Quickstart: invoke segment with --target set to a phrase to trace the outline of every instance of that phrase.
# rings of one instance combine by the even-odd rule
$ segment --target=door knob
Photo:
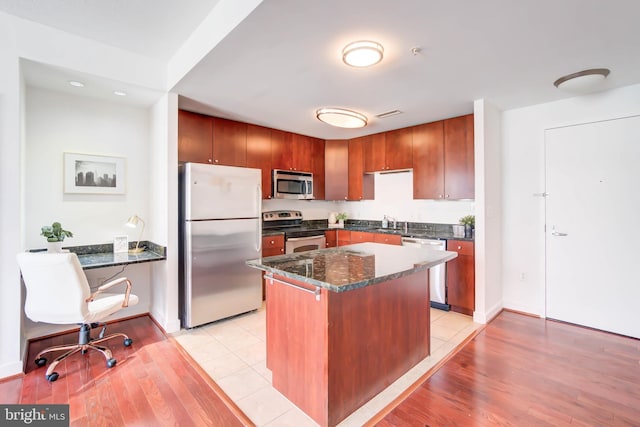
[[[554,236],[558,236],[561,237],[568,236],[568,234],[566,233],[556,232],[552,232],[553,237]]]

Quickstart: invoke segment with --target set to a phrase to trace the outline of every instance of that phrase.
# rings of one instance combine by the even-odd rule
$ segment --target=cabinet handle
[[[440,194],[439,193],[438,198],[442,198],[443,196],[444,195]]]
[[[272,244],[276,243],[272,240],[271,242],[270,240],[270,244],[274,245]]]
[[[461,246],[459,246],[458,245],[457,250],[461,250]]]
[[[213,162],[218,163],[219,163],[219,160],[217,159]]]
[[[212,159],[208,159],[208,162],[211,163],[212,163]]]
[[[449,195],[447,194],[446,193],[445,198],[449,198]]]

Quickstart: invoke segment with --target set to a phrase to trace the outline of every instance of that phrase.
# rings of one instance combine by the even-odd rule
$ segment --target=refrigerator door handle
[[[256,251],[260,254],[262,250],[262,222],[258,220],[258,224],[256,238]],[[257,184],[256,189],[256,206],[261,206],[262,198],[262,191],[261,184]],[[258,217],[261,214],[258,210]]]

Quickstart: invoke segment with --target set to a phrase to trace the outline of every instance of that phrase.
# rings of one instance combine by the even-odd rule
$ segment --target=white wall
[[[504,307],[544,316],[545,306],[544,198],[535,195],[545,191],[544,163],[544,130],[554,127],[579,124],[640,114],[640,84],[628,87],[560,101],[505,111],[502,118],[503,160],[503,270],[502,274]],[[606,225],[600,224],[594,226],[601,227]]]
[[[40,234],[40,227],[58,221],[75,236],[65,239],[64,246],[112,243],[114,235],[128,235],[130,241],[138,239],[139,231],[124,226],[128,217],[135,213],[152,226],[145,229],[142,240],[152,240],[154,219],[149,215],[149,112],[145,109],[53,92],[27,86],[25,102],[24,183],[23,195],[24,203],[25,245],[27,249],[44,248],[45,240]],[[125,195],[64,194],[63,181],[63,156],[64,152],[125,157]],[[115,314],[113,319],[149,312],[151,298],[150,267],[145,264],[128,266],[118,275],[128,277],[134,284],[133,292],[139,297],[139,303]],[[44,335],[69,328],[34,323],[25,318],[25,337],[30,338]],[[106,279],[121,271],[121,267],[85,271],[91,287],[96,288]]]

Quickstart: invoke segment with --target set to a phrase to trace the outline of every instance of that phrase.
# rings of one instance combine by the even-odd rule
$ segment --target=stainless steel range
[[[306,226],[303,222],[303,217],[301,211],[289,210],[278,210],[276,211],[267,211],[262,213],[263,225],[263,230],[278,231],[284,232],[285,238],[285,254],[326,248],[326,242],[324,229],[316,226]]]

